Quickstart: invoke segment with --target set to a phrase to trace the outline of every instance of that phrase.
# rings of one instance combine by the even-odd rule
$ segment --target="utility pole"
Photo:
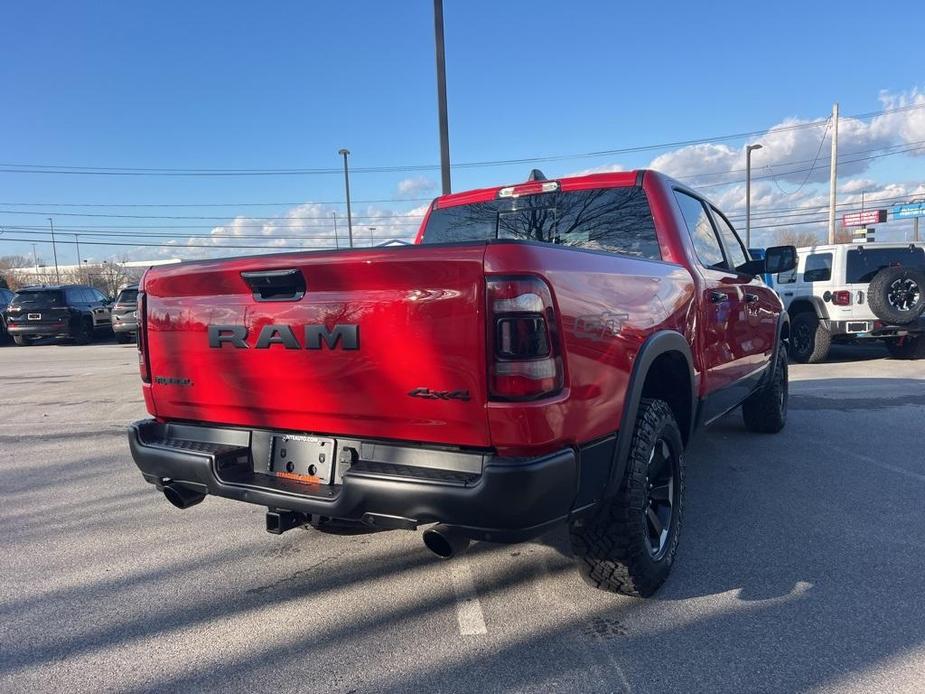
[[[446,93],[446,73],[444,35],[443,6],[442,0],[434,0],[435,44],[437,82],[438,112],[440,139],[442,190],[443,195],[451,193],[450,159],[448,135],[447,98]]]
[[[837,157],[839,108],[837,101],[833,106],[832,117],[832,122],[833,126],[832,131],[830,174],[829,209],[828,240],[829,244],[835,244],[836,224],[836,193],[837,171]]]
[[[919,236],[919,218],[917,215],[913,220],[913,241],[918,242],[920,237]]]
[[[32,242],[34,264],[34,268],[37,276],[38,270],[37,256],[36,249],[36,244]]]
[[[55,238],[54,231],[53,220],[50,216],[48,219],[51,229],[51,234],[53,249],[54,263],[55,265],[56,281],[60,285],[60,276],[57,259]]]
[[[338,250],[339,248],[339,242],[337,233],[337,229],[336,212],[332,212],[334,231],[335,245]]]
[[[753,150],[761,149],[764,146],[758,143],[746,146],[746,248],[751,248],[750,225],[750,209],[751,161],[751,155]]]
[[[82,265],[79,244],[79,234],[74,234],[76,246],[76,250],[78,263],[78,276],[82,278],[83,276]]]
[[[345,183],[346,201],[348,228],[348,233],[349,247],[353,249],[352,220],[350,194],[348,164],[348,155],[351,153],[345,148],[341,148],[338,153],[343,156],[344,164],[344,173]]]

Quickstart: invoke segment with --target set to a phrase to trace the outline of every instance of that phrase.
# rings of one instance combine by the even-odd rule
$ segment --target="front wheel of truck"
[[[594,518],[576,520],[570,527],[571,542],[580,573],[587,583],[600,589],[638,597],[650,597],[668,577],[676,553],[681,526],[684,485],[683,441],[671,408],[663,400],[645,399],[640,402],[624,478],[618,494],[604,504]]]

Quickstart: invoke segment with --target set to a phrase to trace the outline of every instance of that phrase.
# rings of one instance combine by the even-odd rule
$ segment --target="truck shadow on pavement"
[[[563,529],[518,547],[475,543],[469,555],[478,595],[487,609],[488,635],[460,637],[452,617],[456,599],[445,563],[434,559],[409,532],[343,538],[298,529],[275,539],[260,532],[258,508],[208,502],[182,513],[171,509],[129,467],[117,469],[117,486],[75,505],[68,522],[46,523],[46,514],[68,518],[67,500],[113,472],[113,453],[70,461],[73,476],[58,480],[41,469],[7,472],[0,481],[18,480],[19,487],[0,490],[5,503],[28,491],[28,503],[3,515],[20,530],[7,539],[9,551],[55,557],[68,542],[90,537],[106,558],[94,573],[59,562],[69,574],[61,584],[22,583],[0,607],[5,629],[0,672],[6,679],[44,667],[95,668],[94,660],[116,653],[127,669],[133,658],[150,658],[149,647],[210,631],[217,623],[240,632],[253,617],[289,626],[285,639],[252,639],[247,649],[230,647],[156,675],[136,691],[189,691],[202,689],[411,691],[536,690],[796,691],[825,686],[839,688],[902,657],[918,657],[925,638],[925,604],[920,598],[925,542],[913,529],[925,527],[925,471],[921,457],[902,459],[899,453],[917,445],[924,403],[913,393],[918,385],[903,379],[833,379],[794,383],[790,422],[782,435],[760,436],[746,432],[736,412],[696,438],[687,454],[687,501],[681,545],[673,574],[655,598],[644,601],[601,593],[583,585],[570,561],[570,549]],[[425,650],[402,668],[390,666],[407,637],[434,620],[446,632],[439,639],[452,644],[452,656],[431,662]],[[224,540],[213,533],[245,524],[249,511],[254,521],[245,541]],[[316,678],[318,662],[338,663],[343,685]],[[527,591],[538,598],[507,614],[507,598]],[[382,596],[373,609],[357,610],[354,604],[371,591]],[[881,439],[889,422],[910,435],[890,442]],[[411,597],[394,591],[394,584],[421,585]],[[907,475],[869,463],[876,455]],[[133,692],[132,686],[99,680],[98,685]],[[851,397],[867,402],[863,409],[844,409]]]

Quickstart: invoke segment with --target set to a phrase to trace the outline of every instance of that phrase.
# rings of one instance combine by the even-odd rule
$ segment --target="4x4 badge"
[[[409,396],[433,400],[461,400],[466,401],[470,400],[470,395],[468,390],[436,391],[423,387],[417,388],[408,393]]]

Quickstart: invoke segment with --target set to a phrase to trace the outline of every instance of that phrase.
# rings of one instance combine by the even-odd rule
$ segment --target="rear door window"
[[[833,257],[832,253],[817,253],[807,256],[803,276],[803,282],[822,282],[831,280]]]
[[[721,245],[705,207],[700,200],[681,191],[676,190],[675,194],[692,240],[696,254],[704,266],[716,269],[729,269]]]
[[[869,283],[882,268],[899,265],[925,269],[925,249],[918,247],[879,248],[862,248],[849,250],[846,255],[846,282],[850,284],[861,283]]]

